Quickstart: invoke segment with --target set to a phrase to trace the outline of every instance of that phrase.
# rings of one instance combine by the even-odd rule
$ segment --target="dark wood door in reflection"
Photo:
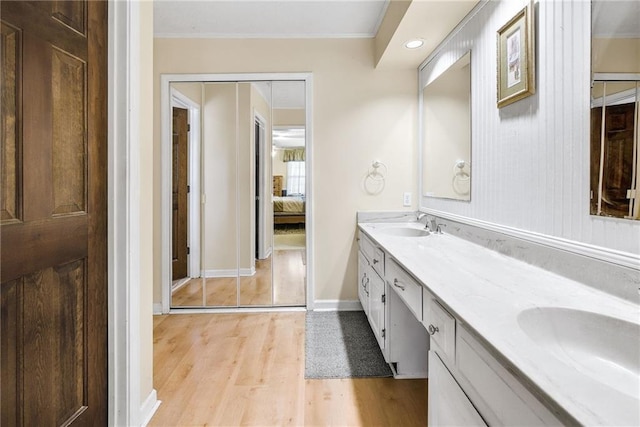
[[[172,281],[187,277],[187,256],[188,252],[187,231],[188,171],[188,109],[173,107],[172,136],[173,143],[172,192]]]
[[[1,426],[67,425],[107,425],[107,290],[106,165],[107,161],[106,104],[107,47],[106,42],[107,3],[99,1],[2,1],[0,5],[1,28],[2,105],[0,161],[0,208],[1,258],[0,273],[1,329],[0,364]]]
[[[600,190],[602,199],[600,214],[606,216],[623,217],[629,214],[630,199],[628,198],[627,191],[632,188],[633,170],[633,148],[635,103],[628,103],[619,105],[607,106],[605,110],[605,119],[604,133],[602,127],[602,107],[592,108],[591,113],[591,189],[592,193],[591,206],[591,214],[598,214],[598,195]],[[602,183],[600,189],[600,161],[602,157]]]

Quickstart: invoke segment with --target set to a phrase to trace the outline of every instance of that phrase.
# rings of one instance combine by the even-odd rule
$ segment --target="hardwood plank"
[[[304,312],[286,313],[268,313],[173,315],[155,316],[154,321],[154,385],[163,403],[151,421],[149,426],[188,425],[337,425],[343,426],[376,425],[424,426],[427,422],[427,380],[396,380],[388,378],[304,380],[304,332],[305,316]]]
[[[306,272],[304,262],[304,250],[275,250],[273,257],[256,261],[256,273],[252,276],[240,276],[238,285],[236,277],[226,278],[207,278],[205,286],[206,299],[205,306],[214,307],[222,307],[237,306],[237,287],[240,286],[240,306],[303,306],[306,301]],[[172,307],[203,307],[203,282],[201,278],[192,279],[172,293]]]

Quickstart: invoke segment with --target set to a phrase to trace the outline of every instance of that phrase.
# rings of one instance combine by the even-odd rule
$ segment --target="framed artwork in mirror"
[[[510,104],[535,93],[535,40],[533,15],[534,11],[533,5],[529,4],[515,15],[512,19],[499,29],[497,33],[497,104],[499,108]]]

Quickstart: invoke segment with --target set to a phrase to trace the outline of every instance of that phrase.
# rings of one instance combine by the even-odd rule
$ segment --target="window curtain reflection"
[[[299,149],[288,149],[284,150],[283,155],[283,162],[304,162],[305,160],[305,150],[306,149],[303,148]]]
[[[287,195],[304,195],[305,193],[306,178],[305,171],[305,161],[287,161]]]

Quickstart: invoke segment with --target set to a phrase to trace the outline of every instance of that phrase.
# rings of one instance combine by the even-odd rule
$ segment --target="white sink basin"
[[[401,237],[420,237],[427,236],[430,234],[428,230],[419,228],[409,227],[392,227],[380,229],[380,233],[383,233],[389,235]]]
[[[636,399],[640,399],[640,325],[596,313],[559,307],[541,307],[522,311],[518,316],[518,325],[539,346],[567,365],[597,381]]]

